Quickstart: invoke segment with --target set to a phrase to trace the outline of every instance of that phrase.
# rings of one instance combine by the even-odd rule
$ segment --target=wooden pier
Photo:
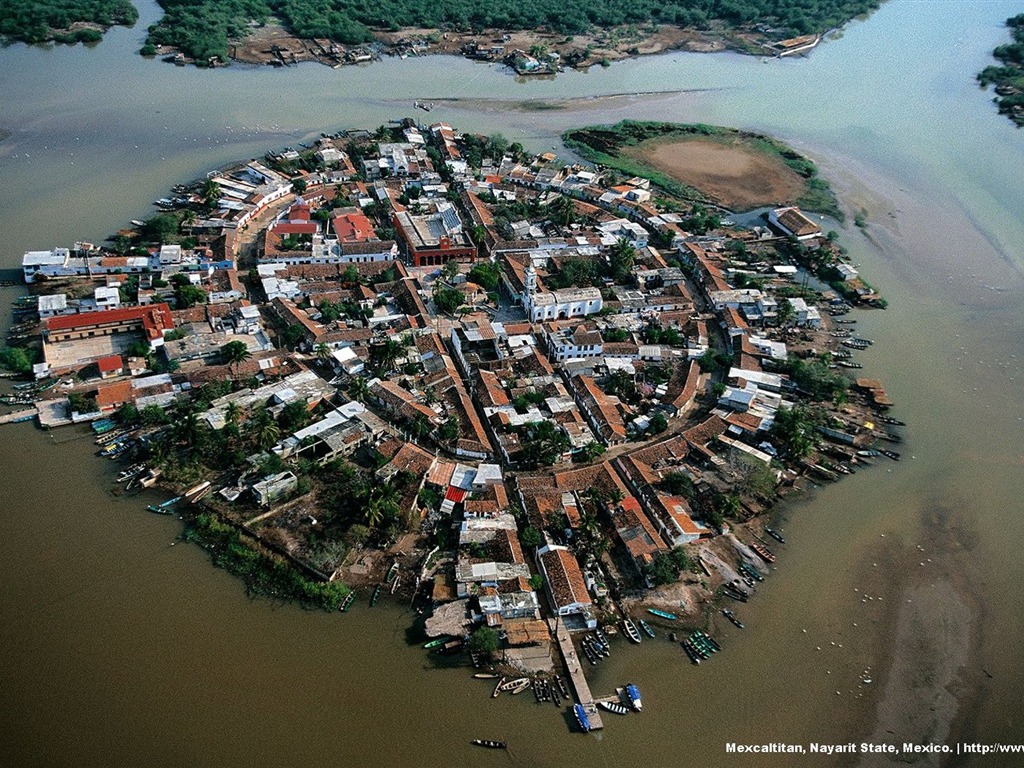
[[[580,660],[577,656],[569,633],[563,624],[556,619],[549,619],[548,623],[557,641],[578,701],[585,709],[592,730],[598,730],[603,728],[603,722],[585,677]]]

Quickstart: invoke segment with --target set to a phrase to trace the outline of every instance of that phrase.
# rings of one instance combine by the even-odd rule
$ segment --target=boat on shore
[[[379,599],[382,589],[382,585],[378,584],[373,592],[369,603],[370,607],[374,607],[377,603]]]
[[[653,629],[645,620],[639,618],[638,622],[643,633],[647,635],[648,637],[654,639],[656,635]]]
[[[647,612],[655,616],[668,620],[673,621],[677,620],[677,616],[671,613],[657,609],[649,608]]]
[[[507,749],[507,744],[503,741],[475,739],[469,742],[474,745],[490,749]]]
[[[498,679],[499,675],[492,673],[475,673],[473,676],[474,679]]]
[[[348,612],[355,599],[355,594],[354,590],[350,590],[343,600],[340,606],[340,612]]]
[[[640,691],[636,685],[631,683],[626,685],[626,694],[634,710],[638,712],[642,712],[642,703]]]
[[[440,647],[446,643],[451,639],[449,636],[443,636],[436,639],[430,641],[424,644],[423,648],[428,650]]]
[[[698,665],[701,663],[702,655],[698,653],[689,640],[684,640],[680,644],[693,664]]]
[[[641,643],[642,639],[640,633],[632,620],[628,618],[623,621],[623,628],[629,640],[637,644]]]
[[[749,545],[751,550],[768,563],[774,563],[776,559],[774,555],[767,547],[755,542]]]
[[[492,698],[497,698],[502,691],[503,687],[507,681],[507,678],[501,677],[498,681],[492,693]]]
[[[579,726],[584,733],[588,732],[592,729],[584,707],[577,702],[574,706],[574,714]]]
[[[529,678],[522,677],[509,680],[502,679],[504,680],[499,686],[500,690],[505,691],[512,691],[518,688],[528,686],[530,682]]]
[[[597,706],[610,712],[620,715],[627,715],[630,711],[624,706],[615,702],[605,701],[597,701]]]

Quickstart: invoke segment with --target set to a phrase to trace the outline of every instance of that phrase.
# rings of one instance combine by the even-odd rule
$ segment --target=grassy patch
[[[211,513],[202,513],[187,523],[185,538],[209,550],[214,565],[242,578],[249,594],[297,602],[305,606],[330,611],[337,610],[350,589],[341,582],[323,582],[310,579],[282,558],[266,550],[254,539],[242,535],[237,529],[218,520]]]

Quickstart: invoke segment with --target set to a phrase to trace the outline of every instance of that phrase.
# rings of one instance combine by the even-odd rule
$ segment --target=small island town
[[[857,332],[857,314],[885,309],[886,301],[850,264],[834,228],[835,201],[811,162],[765,137],[700,126],[632,122],[571,131],[564,139],[577,158],[529,154],[518,143],[406,118],[372,131],[347,131],[215,171],[156,202],[159,213],[97,244],[78,242],[23,254],[24,295],[14,303],[15,321],[0,359],[12,381],[0,422],[37,421],[42,429],[88,432],[100,456],[117,463],[114,493],[138,496],[139,510],[181,518],[186,540],[206,549],[215,564],[239,576],[252,594],[346,614],[388,600],[405,604],[425,654],[481,679],[480,700],[530,691],[537,704],[551,702],[582,731],[602,729],[602,718],[642,712],[642,678],[592,691],[587,674],[605,658],[643,642],[674,642],[682,663],[712,663],[726,648],[713,635],[722,621],[743,630],[743,606],[770,573],[786,538],[771,518],[778,498],[899,458],[900,429],[881,381],[859,376],[856,354],[873,343]],[[636,150],[653,141],[678,149],[694,142],[755,156],[797,180],[788,204],[741,210],[730,194],[686,186],[657,165],[659,153]],[[506,748],[505,741],[479,739],[479,747]]]

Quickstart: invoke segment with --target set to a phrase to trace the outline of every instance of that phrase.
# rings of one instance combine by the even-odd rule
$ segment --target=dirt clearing
[[[625,154],[640,160],[667,175],[700,191],[713,201],[732,210],[742,211],[763,206],[792,203],[804,193],[804,179],[791,169],[779,158],[735,142],[730,143],[696,138],[678,140],[645,142],[637,146],[624,150]]]

